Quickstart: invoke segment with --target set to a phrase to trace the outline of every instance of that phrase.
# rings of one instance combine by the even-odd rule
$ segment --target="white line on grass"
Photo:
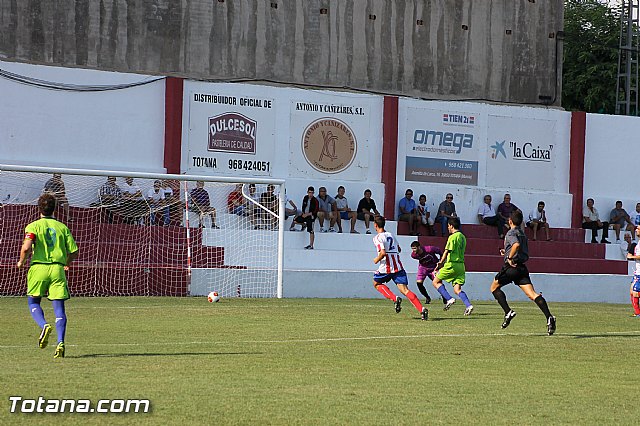
[[[200,341],[180,342],[120,343],[100,343],[72,344],[66,345],[72,347],[107,347],[111,346],[126,347],[155,346],[176,346],[199,345],[238,344],[260,344],[291,343],[314,343],[323,342],[346,341],[384,340],[389,339],[410,339],[434,337],[452,337],[456,338],[460,337],[464,338],[475,337],[494,337],[511,336],[520,337],[541,336],[545,333],[511,333],[503,332],[501,333],[458,333],[450,334],[438,333],[428,334],[406,335],[374,336],[350,337],[323,338],[303,339],[267,340],[225,341]],[[628,330],[630,331],[590,333],[582,332],[583,333],[556,334],[554,338],[572,338],[578,336],[600,338],[608,336],[625,335],[631,333],[640,335],[640,330]],[[4,349],[27,348],[34,349],[34,345],[0,345],[0,349]]]

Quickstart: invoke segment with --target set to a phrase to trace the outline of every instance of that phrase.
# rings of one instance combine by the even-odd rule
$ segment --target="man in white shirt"
[[[150,214],[151,224],[154,225],[159,224],[158,215],[161,210],[163,210],[165,197],[164,192],[162,189],[160,180],[155,180],[153,187],[147,193],[147,200],[149,204],[151,210]]]
[[[551,241],[549,225],[547,221],[546,212],[544,208],[546,204],[542,201],[539,201],[537,208],[532,210],[529,214],[528,222],[525,224],[529,227],[533,229],[533,235],[532,239],[534,242],[537,238],[537,232],[539,228],[543,228],[545,231],[546,241]]]
[[[140,189],[134,182],[133,178],[126,176],[125,181],[121,188],[122,192],[122,209],[125,223],[142,224],[143,218],[148,212],[148,207]]]
[[[494,209],[491,204],[492,198],[490,195],[485,195],[483,204],[479,208],[477,213],[479,221],[489,226],[496,226],[500,240],[504,237],[504,233],[505,221],[501,216],[497,215]]]
[[[587,201],[586,206],[583,210],[583,218],[582,229],[591,229],[592,233],[591,243],[597,243],[597,239],[598,229],[603,229],[603,235],[601,243],[609,244],[609,241],[607,241],[609,224],[608,222],[603,222],[600,220],[598,210],[594,206],[594,200],[590,197]]]

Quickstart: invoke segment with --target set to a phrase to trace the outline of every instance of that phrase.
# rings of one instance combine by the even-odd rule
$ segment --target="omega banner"
[[[195,84],[188,93],[188,129],[186,148],[186,171],[195,174],[212,174],[234,176],[242,175],[261,176],[271,176],[274,166],[273,162],[275,153],[275,121],[274,100],[268,97],[238,94],[238,90],[226,92],[222,90],[199,90]]]
[[[405,181],[448,183],[478,186],[478,154],[480,142],[479,131],[479,114],[470,112],[439,110],[409,107],[407,111],[406,134],[406,148]]]
[[[554,190],[555,153],[554,148],[556,122],[551,120],[527,118],[518,118],[488,115],[488,138],[486,176],[486,185],[492,187],[505,187],[536,190]]]
[[[339,179],[362,181],[367,179],[370,113],[368,102],[354,97],[342,96],[325,96],[319,95],[310,100],[299,99],[291,101],[290,123],[291,145],[290,176],[304,175],[308,177],[319,178],[334,176]]]

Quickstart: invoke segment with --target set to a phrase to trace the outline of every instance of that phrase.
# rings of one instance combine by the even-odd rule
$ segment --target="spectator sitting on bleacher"
[[[490,195],[485,195],[483,204],[479,208],[477,212],[478,218],[480,222],[486,225],[491,226],[495,226],[497,229],[498,235],[500,239],[504,238],[504,232],[505,222],[500,215],[498,215],[494,209],[491,204],[492,198]]]
[[[592,198],[588,198],[586,204],[586,206],[583,210],[583,218],[582,229],[591,229],[592,233],[591,243],[597,243],[597,239],[598,229],[603,229],[603,235],[601,243],[610,244],[606,239],[608,236],[608,229],[609,225],[608,222],[601,222],[599,216],[598,210],[594,206],[594,201]]]
[[[544,228],[546,237],[546,241],[551,241],[550,234],[550,230],[546,215],[546,211],[544,210],[545,204],[543,201],[539,201],[537,207],[538,208],[533,209],[529,214],[528,220],[526,225],[533,229],[533,234],[532,241],[536,241],[537,237],[537,230],[540,228]]]
[[[171,207],[175,206],[177,201],[174,195],[174,191],[169,184],[169,180],[165,179],[161,181],[161,189],[163,192],[165,197],[164,202],[166,206],[164,212],[165,222],[165,226],[168,226],[170,224],[171,216]]]
[[[261,208],[256,204],[259,203],[259,196],[256,191],[256,185],[252,183],[248,185],[248,196],[245,203],[245,208],[244,210],[245,214],[249,219],[254,230],[260,229],[259,223],[259,219]]]
[[[237,184],[234,190],[229,193],[227,200],[227,205],[228,213],[233,214],[240,216],[245,216],[245,204],[243,200],[242,187],[244,186],[241,184]]]
[[[164,199],[165,200],[164,192],[161,187],[161,180],[155,180],[153,186],[147,193],[147,201],[150,207],[150,221],[152,225],[159,225],[168,223],[166,216]],[[161,222],[158,218],[159,214],[161,211],[165,221]]]
[[[640,203],[637,203],[636,206],[635,210],[630,213],[630,218],[635,227],[636,226],[640,225]]]
[[[375,201],[371,197],[372,193],[370,189],[366,189],[364,192],[364,197],[359,201],[357,209],[357,219],[365,221],[366,234],[371,234],[369,227],[370,220],[380,215],[380,214],[376,207]]]
[[[515,204],[511,203],[511,197],[509,193],[505,193],[502,203],[498,205],[497,211],[498,217],[499,215],[504,222],[505,225],[508,229],[508,221],[511,216],[511,213],[518,210],[522,211]],[[521,227],[524,232],[524,222]]]
[[[51,179],[46,182],[44,186],[43,193],[48,193],[52,195],[56,198],[56,204],[62,208],[66,217],[68,222],[73,222],[73,220],[70,216],[70,212],[69,203],[66,194],[65,186],[60,173],[54,173]]]
[[[319,187],[319,194],[317,198],[318,202],[318,212],[317,216],[320,224],[320,232],[328,232],[324,227],[324,219],[328,217],[329,223],[329,232],[335,232],[334,226],[338,215],[336,203],[335,199],[327,194],[327,191],[325,187]]]
[[[113,210],[120,207],[122,196],[122,192],[116,181],[116,177],[112,176],[109,176],[104,184],[100,187],[99,192],[100,203],[101,207],[105,209],[108,223],[113,223]]]
[[[616,234],[616,241],[620,243],[620,230],[623,229],[626,231],[634,231],[635,226],[626,210],[622,206],[622,201],[618,200],[615,204],[615,208],[611,210],[609,222],[611,226],[612,224]]]
[[[134,180],[130,177],[126,177],[125,182],[122,187],[122,208],[126,223],[142,224],[142,218],[148,213],[148,206],[142,195],[140,188],[134,184]]]
[[[418,203],[416,207],[418,216],[420,221],[427,229],[429,236],[435,236],[435,232],[433,228],[434,221],[431,217],[429,206],[425,203],[427,202],[427,198],[425,194],[420,194]]]
[[[204,189],[204,181],[196,181],[196,187],[190,191],[190,198],[192,203],[189,209],[199,215],[199,227],[204,229],[204,218],[208,215],[211,219],[211,227],[215,229],[220,229],[216,224],[216,209],[210,205],[210,198],[206,189]]]
[[[420,219],[417,210],[416,202],[412,199],[413,193],[412,189],[407,189],[405,193],[405,197],[399,201],[399,208],[400,214],[397,221],[403,221],[408,223],[409,229],[409,235],[415,236],[420,235],[418,231],[418,227]]]
[[[455,204],[453,202],[453,194],[449,193],[446,196],[444,201],[440,203],[437,214],[436,215],[435,222],[440,223],[441,227],[441,233],[442,237],[448,236],[448,222],[449,218],[457,217]]]
[[[275,186],[272,184],[268,184],[265,192],[261,194],[260,199],[260,204],[267,209],[272,212],[277,213],[279,209],[277,196],[274,194]],[[260,208],[260,214],[262,218],[263,225],[269,229],[273,230],[277,229],[278,217],[273,215],[266,211]]]
[[[348,199],[344,196],[345,190],[344,186],[339,186],[337,190],[337,194],[335,198],[337,211],[338,211],[339,217],[337,221],[339,233],[343,232],[341,220],[350,220],[350,226],[351,228],[350,233],[357,234],[359,233],[355,230],[356,218],[356,212],[351,210],[348,204]]]
[[[286,220],[290,217],[294,217],[298,215],[298,210],[296,204],[288,196],[285,188],[285,220]],[[290,227],[288,231],[294,231],[295,229],[295,222],[293,219]],[[292,207],[287,207],[290,205]]]
[[[627,259],[627,254],[629,253],[633,254],[634,253],[633,248],[635,248],[635,244],[632,239],[632,233],[626,230],[623,237],[623,241],[619,242],[620,249],[622,253],[623,258]]]

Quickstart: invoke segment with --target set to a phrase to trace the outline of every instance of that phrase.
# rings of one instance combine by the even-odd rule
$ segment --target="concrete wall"
[[[610,211],[614,208],[616,200],[623,200],[623,207],[630,213],[635,210],[636,203],[640,202],[640,195],[638,191],[638,186],[633,176],[637,168],[636,159],[638,139],[640,134],[640,117],[617,116],[598,114],[587,114],[585,146],[584,201],[586,206],[586,199],[593,198],[602,220],[608,220]]]
[[[122,90],[91,92],[58,91],[25,85],[11,80],[0,78],[0,163],[110,170],[130,170],[165,173],[163,165],[164,145],[164,106],[165,86],[162,80],[145,85]],[[0,68],[16,74],[53,82],[80,85],[117,85],[144,81],[149,76],[27,65],[0,61]]]
[[[533,2],[529,0],[433,0],[225,0],[63,0],[52,2],[45,0],[0,0],[0,56],[11,60],[142,73],[178,75],[196,79],[252,79],[323,86],[347,87],[438,99],[472,99],[537,104],[546,102],[560,105],[562,43],[554,35],[563,28],[563,2],[559,0]],[[540,94],[550,98],[540,102]]]

